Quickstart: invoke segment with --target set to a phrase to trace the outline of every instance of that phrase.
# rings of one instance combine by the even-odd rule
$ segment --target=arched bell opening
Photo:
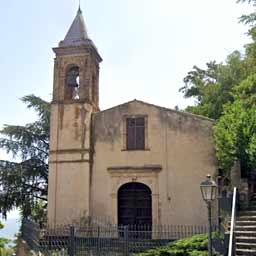
[[[80,87],[80,80],[79,67],[77,66],[72,66],[67,70],[66,77],[65,95],[65,99],[70,100],[78,100],[80,97],[80,91],[79,93]]]

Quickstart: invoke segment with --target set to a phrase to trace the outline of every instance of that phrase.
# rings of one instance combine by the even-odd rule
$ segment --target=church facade
[[[206,174],[216,174],[217,164],[212,137],[213,121],[207,118],[165,108],[157,106],[137,100],[128,102],[103,111],[99,110],[99,66],[102,59],[95,45],[88,36],[80,8],[65,38],[54,51],[56,55],[54,66],[54,74],[53,97],[51,108],[50,150],[49,169],[48,208],[48,219],[49,225],[69,224],[87,216],[107,218],[113,223],[125,225],[132,224],[168,225],[172,224],[205,225],[207,221],[207,214],[205,204],[202,199],[199,186],[201,181],[205,179]]]

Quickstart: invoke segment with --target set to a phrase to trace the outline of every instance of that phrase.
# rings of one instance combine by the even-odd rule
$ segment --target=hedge
[[[137,256],[208,256],[208,248],[207,250],[208,242],[208,238],[207,234],[203,234],[199,235],[196,235],[189,238],[184,239],[173,242],[163,247],[159,247],[155,249],[149,250],[145,252],[137,254]],[[214,252],[213,256],[218,256],[219,254]]]

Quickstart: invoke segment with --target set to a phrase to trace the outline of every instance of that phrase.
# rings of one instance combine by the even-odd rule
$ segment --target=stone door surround
[[[152,195],[152,225],[156,225],[160,224],[159,215],[159,193],[158,174],[162,169],[162,165],[147,165],[143,166],[118,166],[108,167],[107,170],[109,172],[111,180],[111,190],[110,199],[111,197],[109,208],[110,206],[112,219],[116,224],[118,221],[118,191],[121,186],[127,183],[134,182],[138,182],[147,185],[151,189]]]

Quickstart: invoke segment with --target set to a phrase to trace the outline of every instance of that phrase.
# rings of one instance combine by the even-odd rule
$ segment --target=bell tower
[[[50,143],[49,174],[48,203],[48,219],[49,225],[67,224],[78,220],[82,217],[90,215],[90,204],[91,148],[91,114],[95,112],[99,111],[99,65],[102,60],[95,45],[89,37],[87,31],[81,9],[79,8],[76,16],[64,40],[60,42],[58,47],[53,49],[56,56],[54,63],[54,71],[53,98],[51,108]]]

